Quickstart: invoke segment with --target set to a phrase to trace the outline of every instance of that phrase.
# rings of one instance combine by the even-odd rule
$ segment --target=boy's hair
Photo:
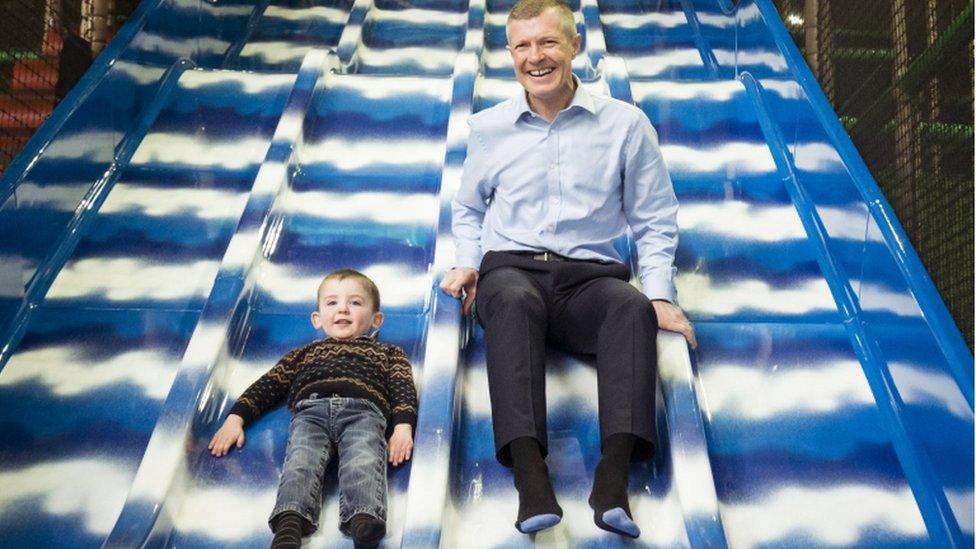
[[[327,274],[320,283],[317,295],[318,299],[326,282],[330,280],[335,280],[340,282],[346,279],[352,279],[360,283],[367,293],[369,298],[373,305],[373,312],[379,311],[380,307],[380,296],[379,291],[376,285],[370,278],[358,271],[351,269],[338,269]]]
[[[517,21],[532,19],[537,17],[550,8],[555,8],[560,18],[561,27],[566,36],[571,39],[577,35],[575,19],[572,11],[564,1],[560,0],[518,0],[509,13],[506,23],[506,34],[508,25],[513,21]]]

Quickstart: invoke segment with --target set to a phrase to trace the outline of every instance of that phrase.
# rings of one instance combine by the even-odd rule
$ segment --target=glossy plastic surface
[[[631,470],[631,507],[644,535],[631,543],[597,529],[585,502],[600,449],[592,359],[551,352],[548,375],[550,470],[565,516],[560,526],[531,537],[514,530],[516,498],[510,472],[494,461],[482,334],[435,285],[453,262],[449,202],[458,185],[466,148],[468,116],[520,91],[503,45],[508,0],[194,2],[147,0],[0,181],[0,502],[0,540],[11,547],[263,547],[271,539],[266,524],[285,447],[288,411],[278,407],[248,429],[246,447],[214,460],[204,447],[237,395],[287,350],[317,337],[308,321],[317,280],[328,270],[347,266],[363,270],[379,283],[388,319],[379,337],[403,346],[413,362],[422,404],[413,461],[390,472],[390,519],[385,547],[552,547],[973,546],[973,361],[907,241],[767,0],[585,0],[571,4],[584,44],[573,68],[589,90],[636,103],[655,125],[679,200],[678,299],[697,325],[700,347],[693,355],[675,334],[660,334],[659,453]],[[309,547],[350,547],[337,531],[337,493],[331,480],[319,532],[308,540]]]

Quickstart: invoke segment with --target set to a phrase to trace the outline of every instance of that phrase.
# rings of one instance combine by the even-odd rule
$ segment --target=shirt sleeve
[[[488,150],[476,129],[472,127],[468,142],[467,154],[463,167],[460,187],[452,203],[452,231],[455,239],[456,253],[455,267],[479,268],[483,253],[481,243],[482,228],[491,192],[486,183]]]
[[[674,258],[678,240],[677,217],[678,205],[672,185],[658,142],[657,134],[645,115],[641,112],[637,122],[630,132],[625,150],[623,186],[623,203],[625,216],[634,236],[637,250],[639,275],[644,293],[649,299],[661,299],[676,303],[676,293],[673,280],[675,275]]]
[[[409,424],[416,431],[417,412],[418,410],[417,394],[412,374],[412,368],[403,350],[394,345],[390,345],[388,349],[387,389],[390,401],[391,416],[389,422],[391,426],[403,423]]]
[[[304,348],[291,350],[266,373],[248,387],[237,400],[229,413],[239,415],[244,421],[244,425],[248,425],[269,409],[286,398],[298,366],[299,356]]]

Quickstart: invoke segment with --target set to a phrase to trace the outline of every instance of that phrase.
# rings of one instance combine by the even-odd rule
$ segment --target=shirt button
[[[549,166],[548,166],[550,170],[555,169],[556,165],[554,164],[549,164]]]

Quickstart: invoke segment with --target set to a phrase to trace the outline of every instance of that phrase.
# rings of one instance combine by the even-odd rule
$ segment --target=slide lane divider
[[[202,433],[212,432],[220,417],[222,399],[217,398],[216,367],[231,349],[229,343],[237,339],[237,331],[246,325],[249,312],[248,296],[255,283],[253,268],[277,237],[278,225],[271,216],[272,206],[286,185],[296,149],[301,142],[305,117],[319,78],[328,70],[337,70],[338,63],[334,55],[320,49],[306,54],[272,138],[271,144],[256,177],[236,230],[224,254],[213,286],[189,341],[178,371],[152,434],[121,513],[103,547],[121,548],[137,547],[164,542],[168,536],[195,464],[192,459],[202,451],[196,438]]]
[[[770,150],[810,241],[816,251],[818,262],[843,319],[843,323],[870,387],[883,421],[888,426],[894,448],[912,490],[933,543],[940,547],[960,547],[964,538],[944,492],[936,487],[942,486],[938,480],[932,464],[923,451],[916,447],[905,423],[905,404],[899,392],[876,339],[870,335],[868,328],[862,320],[858,297],[851,286],[849,277],[831,255],[828,248],[829,234],[805,188],[796,177],[788,157],[784,139],[766,107],[762,85],[748,72],[742,72],[739,77],[755,107],[758,119]]]
[[[469,132],[467,120],[473,111],[474,88],[480,67],[480,54],[484,44],[485,0],[471,0],[464,48],[458,55],[453,72],[451,111],[448,122],[445,158],[439,194],[439,215],[434,260],[431,268],[434,275],[431,289],[432,303],[424,356],[419,412],[401,548],[422,549],[440,546],[443,526],[449,503],[452,447],[459,421],[460,405],[458,388],[461,382],[460,356],[470,336],[469,317],[462,317],[460,301],[442,292],[439,287],[440,279],[455,263],[451,202],[460,185]]]
[[[132,156],[165,104],[171,91],[175,88],[182,74],[195,65],[190,60],[180,59],[170,66],[160,79],[160,84],[153,97],[138,116],[135,126],[122,138],[116,148],[112,162],[106,171],[85,194],[65,228],[64,235],[53,252],[42,261],[26,288],[25,295],[11,322],[11,326],[6,334],[0,334],[0,340],[5,344],[0,351],[0,369],[1,371],[18,345],[28,325],[33,312],[40,306],[50,286],[73,252],[123,171],[127,166]]]
[[[373,7],[373,0],[355,0],[350,12],[346,23],[341,34],[335,50],[338,56],[340,64],[343,70],[349,65],[362,37],[362,26],[368,11]]]
[[[699,383],[686,340],[680,334],[661,330],[657,337],[659,377],[664,398],[675,490],[682,507],[684,524],[691,547],[726,548],[727,544],[707,446],[707,438],[698,395]],[[607,55],[602,59],[601,72],[613,97],[633,104],[630,81],[623,58]],[[632,270],[636,271],[636,254],[632,253]],[[634,249],[632,239],[628,237],[630,250]]]
[[[701,24],[691,0],[680,0],[681,6],[688,22],[693,31],[695,44],[700,54],[702,60],[711,78],[716,79],[719,77],[718,64],[717,60],[711,47],[705,39],[701,29]]]

